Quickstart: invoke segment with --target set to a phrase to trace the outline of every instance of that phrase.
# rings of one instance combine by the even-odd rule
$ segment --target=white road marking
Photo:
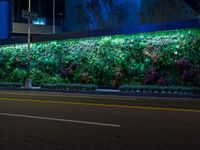
[[[61,119],[56,118],[42,117],[36,116],[26,115],[14,114],[4,113],[0,113],[0,116],[2,116],[14,117],[23,118],[35,119],[44,120],[54,121],[63,122],[76,123],[83,124],[94,125],[98,126],[102,126],[113,127],[119,128],[122,126],[120,125],[115,124],[101,123],[95,122],[81,121],[77,120]]]

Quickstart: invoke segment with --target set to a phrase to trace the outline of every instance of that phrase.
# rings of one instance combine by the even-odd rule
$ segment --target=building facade
[[[0,39],[4,39],[9,37],[10,32],[11,28],[11,26],[10,21],[11,23],[10,16],[10,2],[7,0],[0,0]]]
[[[126,27],[130,27],[135,25],[152,24],[165,22],[176,21],[188,20],[196,18],[199,16],[199,4],[198,0],[194,0],[193,3],[187,3],[190,1],[184,0],[139,0],[55,0],[55,5],[53,5],[53,0],[32,0],[31,5],[32,5],[31,10],[38,14],[38,19],[32,21],[32,34],[53,34],[53,8],[55,8],[55,17],[56,33],[67,32],[72,32],[93,30],[100,29]],[[7,38],[10,32],[15,35],[18,34],[23,34],[27,33],[27,20],[23,19],[21,14],[23,10],[28,10],[28,0],[0,0],[0,38]],[[195,9],[192,9],[194,5]]]
[[[32,21],[32,33],[35,34],[50,34],[52,33],[53,15],[53,0],[32,0],[31,3],[31,11],[37,13],[38,15],[38,19]],[[27,20],[23,19],[21,13],[22,15],[22,10],[27,10],[28,8],[28,0],[11,0],[12,12],[12,33],[26,33],[27,31]],[[64,6],[65,0],[58,0],[60,1],[55,1],[55,23],[57,32],[61,32],[62,30],[62,26],[64,26],[64,16],[65,4]]]
[[[152,24],[165,22],[176,21],[188,20],[196,18],[199,14],[199,12],[191,7],[186,1],[182,0],[75,0],[77,1],[71,0],[66,1],[66,12],[65,14],[66,26],[69,30],[73,30],[77,31],[82,30],[86,30],[104,28],[122,27],[138,25],[143,24]]]

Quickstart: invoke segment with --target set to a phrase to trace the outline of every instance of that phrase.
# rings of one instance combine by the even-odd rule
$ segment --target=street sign
[[[33,12],[30,12],[26,10],[22,10],[22,18],[30,20],[36,20],[38,18],[38,14]]]

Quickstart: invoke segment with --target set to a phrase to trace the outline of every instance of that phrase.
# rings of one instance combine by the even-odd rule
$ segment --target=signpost
[[[53,33],[54,35],[56,31],[55,30],[55,0],[53,0]]]
[[[30,56],[31,42],[30,37],[31,39],[31,20],[33,20],[37,19],[38,16],[37,13],[31,12],[31,0],[29,0],[28,11],[24,10],[22,10],[22,18],[27,19],[28,21],[28,38],[27,42],[28,42],[27,59],[27,74],[25,82],[25,88],[32,88],[32,82],[30,78]]]
[[[22,10],[22,17],[23,19],[32,20],[36,20],[38,18],[38,14],[33,12],[30,12],[26,10]]]

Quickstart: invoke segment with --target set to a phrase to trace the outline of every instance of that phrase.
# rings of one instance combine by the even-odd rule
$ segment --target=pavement
[[[194,93],[172,93],[166,92],[168,93],[150,92],[123,92],[119,90],[115,89],[106,89],[88,90],[68,90],[52,89],[48,89],[37,87],[34,87],[30,88],[0,88],[0,91],[19,91],[36,92],[52,92],[65,93],[82,94],[99,95],[103,95],[126,96],[131,96],[148,97],[161,97],[166,98],[164,97],[171,98],[199,98],[200,100],[200,94]]]
[[[200,145],[199,141],[200,137],[200,99],[196,98],[152,97],[110,95],[86,94],[53,92],[23,91],[0,91],[0,149],[3,150],[87,150],[173,150],[199,150]]]

